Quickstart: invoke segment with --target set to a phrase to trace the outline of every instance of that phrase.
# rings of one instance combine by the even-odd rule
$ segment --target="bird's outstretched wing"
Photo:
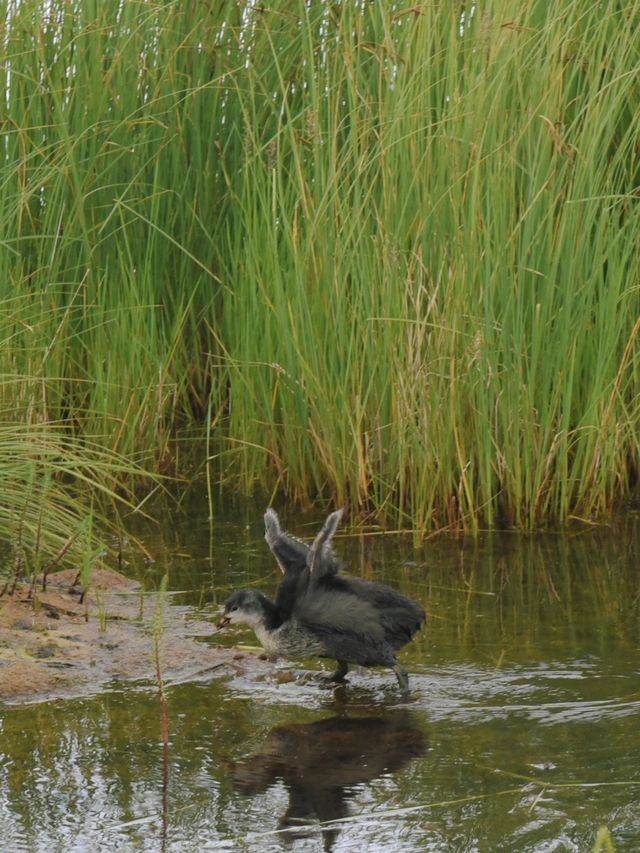
[[[339,509],[328,516],[321,530],[310,547],[307,557],[307,565],[314,581],[318,580],[324,576],[337,574],[339,566],[332,549],[332,540],[336,532],[343,513],[343,509]]]
[[[335,576],[338,571],[338,563],[331,548],[331,541],[335,533],[343,510],[332,513],[326,520],[324,525],[311,547],[283,531],[277,515],[270,507],[265,513],[265,539],[282,572],[283,576],[276,593],[275,603],[281,622],[290,618],[295,608],[308,593],[312,594],[317,582],[324,578]]]
[[[284,575],[291,573],[298,574],[307,567],[307,559],[309,552],[309,545],[289,535],[282,530],[276,512],[269,507],[264,514],[265,528],[265,539],[281,570]]]

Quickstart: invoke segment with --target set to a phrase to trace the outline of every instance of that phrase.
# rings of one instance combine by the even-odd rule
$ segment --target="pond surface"
[[[411,695],[400,695],[393,673],[379,669],[350,672],[348,685],[330,688],[281,676],[321,668],[317,662],[280,662],[276,678],[243,674],[241,659],[235,677],[167,686],[171,739],[169,754],[163,754],[155,684],[117,684],[93,698],[0,709],[0,848],[9,851],[337,851],[591,851],[600,826],[608,827],[618,852],[640,850],[640,523],[631,516],[613,528],[526,537],[500,533],[468,540],[439,537],[416,550],[406,536],[341,535],[335,546],[343,562],[353,573],[388,582],[424,603],[430,618],[425,630],[399,657],[410,673]],[[153,589],[167,570],[174,601],[196,604],[212,619],[231,588],[253,584],[272,594],[279,577],[263,538],[262,505],[248,502],[228,509],[209,526],[204,494],[196,494],[191,505],[165,513],[158,527],[139,531],[156,563],[132,562],[129,569]],[[294,534],[311,537],[324,516],[319,512],[312,517],[282,513],[283,526]],[[236,628],[202,641],[255,645],[253,634]]]

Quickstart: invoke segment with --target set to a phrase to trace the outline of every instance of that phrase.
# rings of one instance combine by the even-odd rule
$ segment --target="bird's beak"
[[[229,621],[231,621],[229,617],[225,615],[223,615],[218,621],[216,626],[219,630],[223,628],[231,622]]]

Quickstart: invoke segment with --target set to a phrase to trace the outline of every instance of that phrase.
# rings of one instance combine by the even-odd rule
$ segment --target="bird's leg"
[[[397,678],[400,688],[405,692],[409,690],[409,683],[407,671],[402,667],[400,663],[396,660],[392,668]]]
[[[341,660],[337,660],[337,666],[336,670],[332,673],[323,677],[327,682],[340,682],[344,681],[349,668],[347,662]]]

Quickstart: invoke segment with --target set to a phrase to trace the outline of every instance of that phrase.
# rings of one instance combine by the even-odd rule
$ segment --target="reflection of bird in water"
[[[310,821],[326,822],[348,817],[348,795],[345,790],[356,784],[370,782],[384,774],[396,772],[412,759],[423,754],[426,747],[424,735],[412,722],[406,710],[382,717],[348,719],[336,717],[311,723],[280,726],[273,729],[258,752],[234,768],[234,783],[237,789],[248,795],[263,794],[270,786],[282,781],[289,795],[289,806],[279,822],[279,828],[300,827],[300,833],[308,834]],[[340,830],[332,826],[323,830],[325,850],[330,850]]]
[[[281,530],[277,514],[270,509],[265,514],[266,540],[284,575],[274,602],[255,589],[239,589],[228,599],[220,626],[232,622],[250,625],[265,649],[272,654],[293,657],[327,657],[336,659],[338,665],[330,680],[343,681],[351,663],[366,666],[386,666],[393,669],[402,689],[408,689],[408,676],[394,654],[413,638],[426,617],[420,605],[385,585],[338,573],[338,563],[332,551],[331,544],[343,511],[332,512],[311,546],[289,536]]]

